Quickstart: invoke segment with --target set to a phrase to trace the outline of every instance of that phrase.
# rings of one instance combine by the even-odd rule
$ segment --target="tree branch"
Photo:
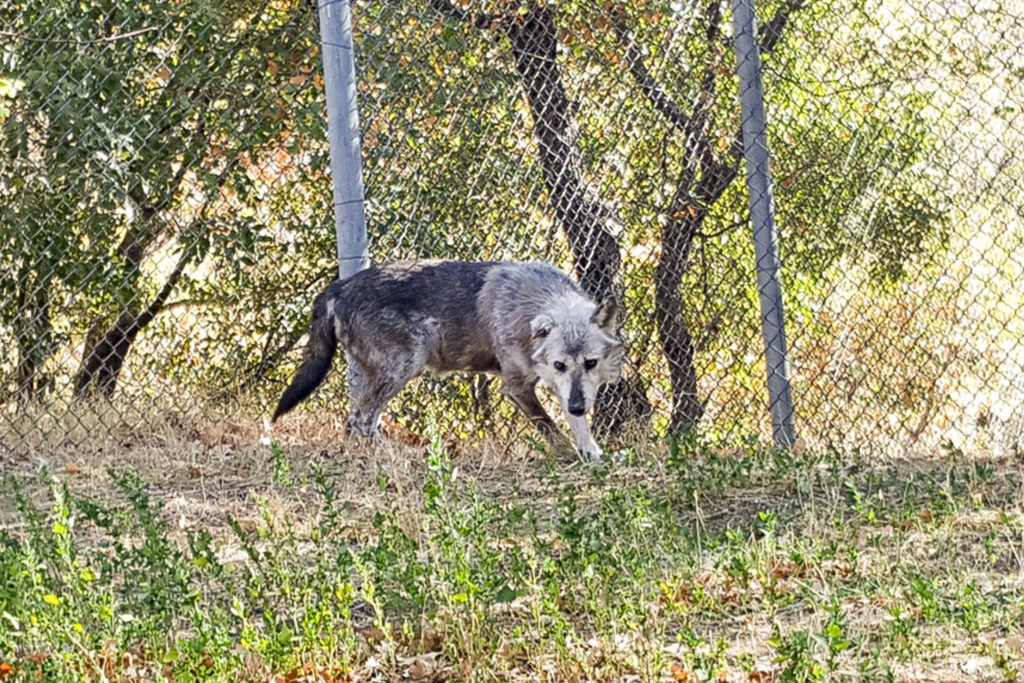
[[[695,151],[698,156],[701,172],[702,185],[707,185],[709,180],[714,181],[714,177],[721,169],[720,161],[715,156],[709,136],[704,132],[707,127],[707,119],[714,101],[718,81],[717,72],[713,64],[705,64],[699,92],[694,102],[692,115],[700,135]],[[709,4],[706,13],[706,26],[705,30],[706,44],[710,53],[712,48],[721,38],[722,3],[717,0],[712,0]]]
[[[430,4],[434,9],[447,18],[469,25],[481,30],[491,29],[504,22],[506,18],[503,14],[480,13],[475,15],[455,5],[449,0],[430,0]]]
[[[642,54],[625,22],[621,10],[612,15],[612,25],[625,52],[625,61],[632,76],[652,106],[679,132],[683,134],[687,172],[683,184],[688,186],[696,176],[699,168],[704,175],[714,172],[717,164],[709,138],[705,131],[706,121],[717,84],[716,70],[709,66],[704,69],[697,95],[687,105],[689,112],[685,111],[683,106],[668,95],[644,63]],[[706,25],[703,32],[708,46],[714,45],[720,35],[721,3],[717,0],[712,0],[705,11]]]
[[[619,40],[625,49],[625,60],[631,74],[653,107],[663,115],[679,131],[688,136],[692,133],[692,120],[674,100],[664,91],[644,64],[641,52],[632,36],[620,18],[616,18],[613,24],[614,29]]]
[[[46,37],[45,38],[29,36],[26,31],[14,32],[0,30],[0,37],[9,39],[42,44],[81,45],[92,45],[116,42],[154,31],[160,31],[159,27],[151,26],[135,30],[91,39],[66,39]]]
[[[769,53],[777,46],[790,19],[792,13],[802,9],[807,2],[804,0],[787,0],[777,11],[775,15],[759,29],[759,36],[760,50],[762,54]]]

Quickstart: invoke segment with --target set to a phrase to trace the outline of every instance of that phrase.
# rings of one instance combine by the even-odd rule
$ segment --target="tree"
[[[609,226],[617,222],[613,211],[594,195],[584,177],[584,170],[577,139],[578,127],[572,116],[573,107],[563,84],[562,70],[557,60],[558,42],[553,7],[533,2],[503,14],[473,16],[447,0],[432,0],[433,6],[447,17],[482,28],[497,28],[508,38],[516,69],[530,109],[536,146],[551,207],[567,238],[573,257],[574,268],[582,288],[597,301],[612,300],[620,309],[624,303],[619,246]],[[642,385],[636,376],[628,373],[621,383],[602,387],[595,409],[594,428],[600,434],[615,434],[623,424],[648,415],[651,409]]]
[[[83,13],[78,4],[30,2],[21,7],[6,5],[4,25],[12,28],[13,49],[6,54],[5,77],[16,91],[2,122],[2,140],[9,153],[0,164],[0,190],[4,193],[2,258],[10,289],[19,293],[0,312],[19,347],[12,384],[38,399],[52,383],[46,362],[81,335],[83,349],[73,383],[76,395],[112,394],[134,341],[189,279],[186,273],[211,255],[225,258],[229,270],[255,258],[256,248],[269,242],[266,228],[252,210],[240,210],[263,191],[257,178],[261,155],[281,146],[295,122],[289,108],[314,91],[311,67],[315,14],[307,3],[266,0],[230,4],[197,2],[94,3]]]
[[[723,39],[723,2],[709,2],[701,13],[696,13],[689,26],[695,65],[687,76],[689,95],[685,106],[670,95],[649,71],[629,27],[648,18],[643,10],[627,14],[626,6],[612,6],[611,22],[620,44],[625,64],[637,87],[650,104],[666,121],[671,135],[678,136],[672,146],[678,151],[673,170],[666,166],[661,182],[675,188],[665,210],[660,242],[661,248],[655,272],[655,293],[654,308],[661,348],[668,362],[673,398],[668,430],[672,434],[680,434],[693,428],[704,414],[698,395],[694,341],[686,323],[685,304],[680,288],[689,265],[694,242],[700,233],[711,209],[738,177],[742,150],[742,134],[735,120],[734,108],[721,106],[719,81],[723,75],[731,76],[728,46]],[[776,46],[792,14],[805,4],[799,0],[788,0],[777,9],[774,16],[761,31],[760,41],[762,52],[769,52]],[[716,121],[715,109],[730,112]]]

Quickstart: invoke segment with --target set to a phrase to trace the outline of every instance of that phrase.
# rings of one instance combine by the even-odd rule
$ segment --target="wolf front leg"
[[[576,416],[566,413],[566,419],[576,439],[576,447],[580,454],[592,463],[599,462],[603,455],[603,450],[593,437],[591,433],[589,425],[585,416]]]
[[[572,444],[543,408],[536,396],[534,385],[522,385],[505,383],[501,389],[530,420],[544,438],[554,455],[560,459],[570,459],[575,457],[575,450]]]

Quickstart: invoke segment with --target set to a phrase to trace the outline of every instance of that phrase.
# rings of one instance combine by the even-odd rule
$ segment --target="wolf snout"
[[[586,413],[586,408],[584,403],[582,400],[578,402],[570,401],[567,407],[569,413],[574,416],[582,416]]]

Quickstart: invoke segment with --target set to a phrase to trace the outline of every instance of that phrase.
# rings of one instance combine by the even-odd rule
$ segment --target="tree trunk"
[[[706,155],[702,159],[692,158],[679,179],[678,188],[669,212],[669,218],[662,233],[661,252],[655,271],[655,316],[658,326],[659,341],[669,366],[673,397],[669,428],[669,433],[677,436],[693,429],[704,414],[704,409],[698,397],[695,358],[695,346],[684,316],[685,307],[680,291],[683,278],[689,267],[692,247],[709,210],[722,196],[739,174],[738,135],[731,145],[731,155],[721,160]],[[698,177],[692,170],[696,165],[702,170]]]
[[[194,256],[193,250],[186,250],[179,258],[175,268],[155,298],[144,310],[126,309],[120,313],[114,323],[105,329],[99,324],[93,326],[88,333],[80,367],[74,378],[75,395],[80,398],[93,395],[112,396],[127,356],[139,332],[147,326],[163,308],[168,298],[182,276],[184,269]]]
[[[589,197],[583,181],[583,167],[577,143],[577,127],[572,115],[573,106],[566,93],[557,61],[557,35],[555,29],[553,8],[533,5],[526,14],[508,19],[504,27],[511,42],[517,71],[521,78],[533,121],[542,169],[552,208],[567,237],[574,259],[575,269],[582,288],[596,300],[614,299],[621,309],[623,294],[620,278],[621,262],[617,240],[605,226],[615,216],[608,207]],[[631,421],[645,421],[652,411],[644,387],[634,375],[628,374],[618,383],[602,387],[595,406],[594,431],[605,437],[616,434]]]
[[[132,311],[125,311],[118,318],[113,325],[105,330],[99,325],[93,327],[87,336],[82,363],[75,377],[75,394],[79,397],[99,395],[109,398],[113,395],[118,378],[129,350],[138,333],[149,321],[142,314]]]
[[[689,266],[689,258],[693,241],[707,211],[695,209],[695,215],[687,214],[683,217],[670,219],[663,230],[661,255],[656,266],[655,277],[655,314],[659,341],[668,364],[672,391],[672,404],[668,432],[671,436],[679,436],[693,429],[705,411],[698,397],[694,343],[684,317],[684,303],[680,291],[682,279]]]
[[[124,304],[113,322],[105,326],[108,319],[99,320],[90,329],[87,335],[81,363],[74,380],[75,395],[80,398],[96,394],[112,397],[126,358],[139,332],[147,326],[163,308],[180,279],[186,266],[194,260],[202,260],[206,252],[190,245],[184,247],[174,269],[153,301],[143,310]],[[116,250],[122,261],[126,281],[134,288],[141,274],[141,266],[150,247],[168,231],[168,223],[159,221],[161,212],[170,204],[176,190],[182,183],[189,164],[182,164],[162,198],[150,203],[137,185],[129,194],[140,208],[141,220],[129,229]],[[204,224],[213,199],[209,197],[185,234],[191,234],[193,226]],[[236,156],[221,174],[217,186],[217,191],[228,181],[229,170],[239,162]],[[199,125],[197,135],[205,131],[205,126]]]
[[[506,29],[511,41],[517,70],[521,76],[531,113],[546,185],[554,213],[566,232],[581,285],[590,295],[600,300],[609,297],[618,298],[616,284],[621,262],[616,239],[605,227],[605,222],[612,218],[612,211],[605,206],[588,198],[582,180],[582,164],[577,144],[577,129],[571,113],[573,108],[562,83],[560,68],[556,60],[557,40],[551,7],[534,7],[526,15],[510,19]]]

